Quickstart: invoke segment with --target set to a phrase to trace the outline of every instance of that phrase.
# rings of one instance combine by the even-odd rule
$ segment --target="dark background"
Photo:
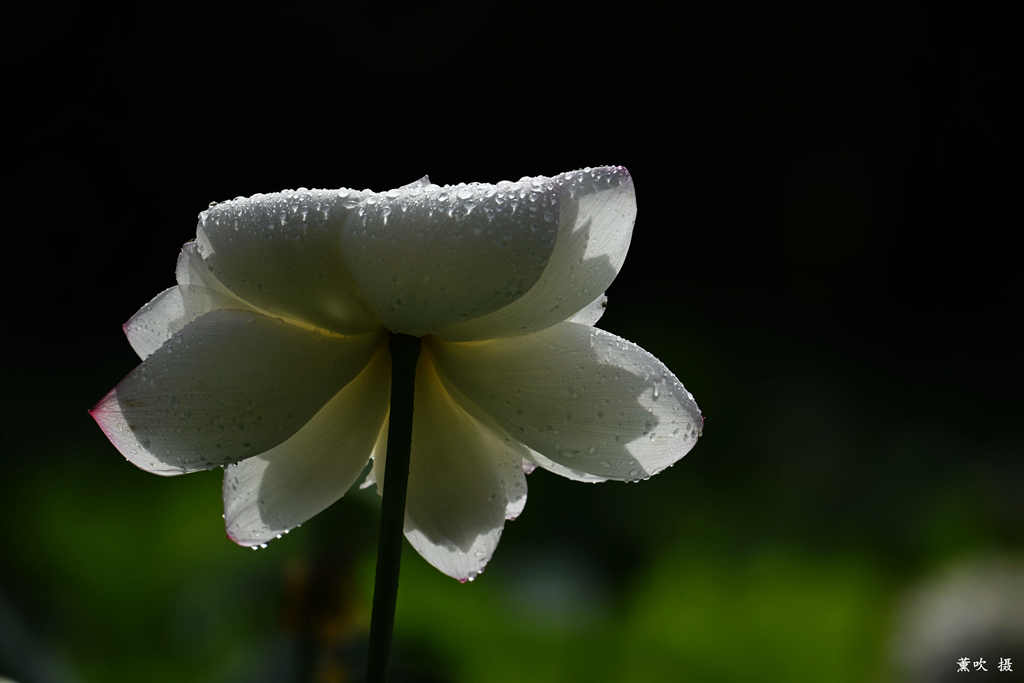
[[[173,281],[175,259],[209,201],[298,187],[387,190],[426,175],[439,184],[551,175],[589,165],[625,165],[636,183],[639,210],[631,247],[600,326],[641,345],[663,360],[693,392],[707,419],[702,443],[676,467],[641,485],[582,485],[539,470],[529,477],[530,502],[480,579],[464,587],[434,571],[407,546],[397,620],[395,680],[424,681],[859,681],[946,680],[960,657],[986,660],[990,679],[1020,680],[995,668],[1002,657],[1024,672],[1024,605],[1024,431],[1021,426],[1020,156],[1021,14],[906,2],[679,4],[670,15],[638,4],[387,8],[309,3],[200,6],[139,4],[127,8],[25,6],[10,16],[5,45],[6,329],[0,507],[10,527],[0,551],[0,671],[21,683],[89,681],[299,681],[315,650],[318,681],[358,680],[365,643],[377,518],[375,493],[354,493],[300,529],[255,555],[224,540],[217,472],[161,480],[127,465],[85,412],[138,363],[119,326]]]

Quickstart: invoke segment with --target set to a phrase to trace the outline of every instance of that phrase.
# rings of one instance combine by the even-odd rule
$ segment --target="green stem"
[[[387,683],[389,672],[389,662],[399,578],[412,431],[415,373],[420,347],[420,338],[392,333],[389,344],[392,360],[391,402],[380,528],[370,632],[366,679],[368,683]]]

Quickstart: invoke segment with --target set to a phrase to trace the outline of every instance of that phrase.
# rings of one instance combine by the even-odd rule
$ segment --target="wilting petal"
[[[345,338],[316,333],[257,313],[222,309],[200,316],[158,349],[90,411],[115,446],[138,467],[167,476],[235,462],[262,453],[285,441],[312,418],[337,392],[360,373],[384,338],[380,332]]]
[[[167,289],[141,308],[124,326],[124,330],[134,350],[144,360],[187,324],[207,312],[220,309],[253,310],[251,306],[231,294],[208,272],[194,241],[184,245],[178,260],[177,271],[178,286]]]
[[[367,307],[343,264],[341,235],[347,214],[364,195],[350,190],[301,190],[240,198],[219,204],[200,214],[197,242],[207,268],[230,292],[271,315],[300,321],[342,334],[357,334],[370,331],[379,325]]]
[[[607,479],[636,480],[648,477],[675,463],[691,449],[702,430],[702,416],[688,391],[660,361],[636,345],[597,328],[565,322],[537,334],[477,343],[449,343],[430,337],[429,346],[437,360],[441,379],[452,395],[471,414],[481,410],[506,432],[533,450],[561,467]]]
[[[268,541],[304,522],[337,501],[353,485],[369,459],[388,411],[390,388],[390,356],[386,346],[382,345],[364,370],[328,402],[311,420],[289,439],[270,450],[225,468],[223,492],[227,536],[241,545],[254,546]]]
[[[543,275],[530,291],[509,305],[488,315],[437,331],[438,336],[453,341],[481,340],[532,333],[569,319],[600,297],[618,273],[626,255],[636,214],[635,193],[631,177],[623,167],[604,167],[561,174],[555,178],[560,207],[557,242]]]
[[[560,196],[552,179],[541,177],[496,185],[472,183],[441,187],[429,184],[426,178],[401,188],[364,198],[358,209],[349,215],[342,242],[344,263],[380,321],[393,332],[420,335],[495,311],[522,296],[541,278],[555,245]]]
[[[417,368],[412,443],[405,523],[405,536],[425,559],[444,573],[463,581],[474,578],[490,559],[499,540],[506,517],[513,517],[522,511],[526,496],[526,483],[522,465],[525,450],[520,445],[485,427],[456,404],[441,385],[428,350],[424,345]],[[377,471],[378,484],[382,483],[382,468]]]

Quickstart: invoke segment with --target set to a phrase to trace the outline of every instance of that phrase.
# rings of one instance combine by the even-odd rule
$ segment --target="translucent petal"
[[[569,319],[600,297],[618,273],[626,256],[636,214],[635,193],[631,177],[623,167],[603,167],[560,174],[554,179],[560,207],[557,242],[542,277],[527,293],[507,306],[487,315],[439,330],[436,335],[452,341],[482,340],[532,333]]]
[[[608,297],[603,294],[602,295],[579,311],[571,318],[568,321],[592,326],[596,324],[604,314],[608,304]]]
[[[362,484],[360,484],[360,489],[365,489],[372,485],[377,485],[377,475],[379,470],[382,483],[383,481],[383,474],[386,457],[388,439],[389,413],[385,418],[371,455],[371,460],[372,466]],[[381,493],[381,484],[378,488],[378,493]]]
[[[310,190],[301,189],[237,199],[217,205],[201,213],[197,234],[198,248],[210,273],[229,291],[269,315],[303,323],[342,334],[357,334],[370,331],[379,325],[369,310],[344,266],[342,255],[341,232],[348,214],[365,194],[347,190]]]
[[[522,296],[541,277],[555,244],[560,195],[552,178],[525,178],[516,183],[478,184],[439,187],[423,180],[389,192],[367,196],[348,218],[342,241],[344,263],[377,316],[389,330],[417,336],[495,311]]]
[[[519,514],[525,505],[526,483],[522,465],[525,449],[502,434],[493,432],[469,415],[448,395],[439,380],[428,350],[424,346],[417,369],[412,446],[404,533],[409,541],[426,560],[443,572],[462,581],[473,579],[489,561],[499,540],[505,520]]]
[[[503,430],[540,455],[563,468],[593,476],[612,480],[637,480],[646,478],[675,463],[691,449],[702,430],[703,419],[691,395],[668,369],[652,355],[632,343],[597,328],[566,322],[533,335],[473,343],[448,343],[432,337],[427,340],[439,368],[439,375],[451,395],[469,412],[483,411]],[[538,465],[566,474],[534,456]]]
[[[205,268],[195,242],[185,244],[178,260],[177,272],[178,286],[167,289],[141,308],[124,326],[124,330],[134,350],[143,360],[190,322],[209,311],[220,309],[253,310],[251,306],[232,295],[217,282]]]
[[[600,483],[608,480],[607,477],[599,476],[561,465],[545,457],[532,449],[528,449],[527,461],[534,467],[539,466],[547,470],[571,480],[589,483]]]
[[[390,356],[386,346],[382,345],[362,372],[338,393],[301,429],[281,444],[259,455],[228,466],[224,472],[223,495],[227,535],[239,545],[255,546],[268,541],[304,522],[338,500],[353,485],[368,461],[388,411],[390,391]]]
[[[124,324],[123,329],[133,349],[141,359],[145,360],[150,355],[194,317],[186,310],[178,287],[174,286],[163,291],[145,305]]]
[[[127,459],[143,469],[166,475],[205,469],[255,456],[287,440],[360,372],[384,339],[381,332],[349,337],[317,333],[254,312],[217,309],[194,320],[153,353],[90,411],[106,434]]]

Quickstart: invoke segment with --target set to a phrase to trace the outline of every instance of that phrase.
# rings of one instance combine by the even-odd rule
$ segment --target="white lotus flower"
[[[491,558],[505,523],[523,511],[527,489],[524,473],[537,466],[579,481],[640,480],[657,473],[684,457],[701,433],[702,417],[689,392],[661,362],[638,346],[593,326],[604,310],[604,293],[624,261],[636,212],[633,182],[624,167],[606,167],[509,182],[438,187],[423,180],[388,192],[301,189],[228,201],[201,213],[196,240],[185,245],[177,263],[177,285],[159,294],[124,326],[130,343],[144,361],[90,411],[115,446],[137,467],[166,476],[225,466],[223,490],[227,533],[239,545],[258,546],[288,531],[334,503],[354,484],[372,455],[371,481],[383,486],[391,371],[387,332],[421,336],[405,525],[405,536],[425,559],[445,573],[464,581],[475,576]]]

